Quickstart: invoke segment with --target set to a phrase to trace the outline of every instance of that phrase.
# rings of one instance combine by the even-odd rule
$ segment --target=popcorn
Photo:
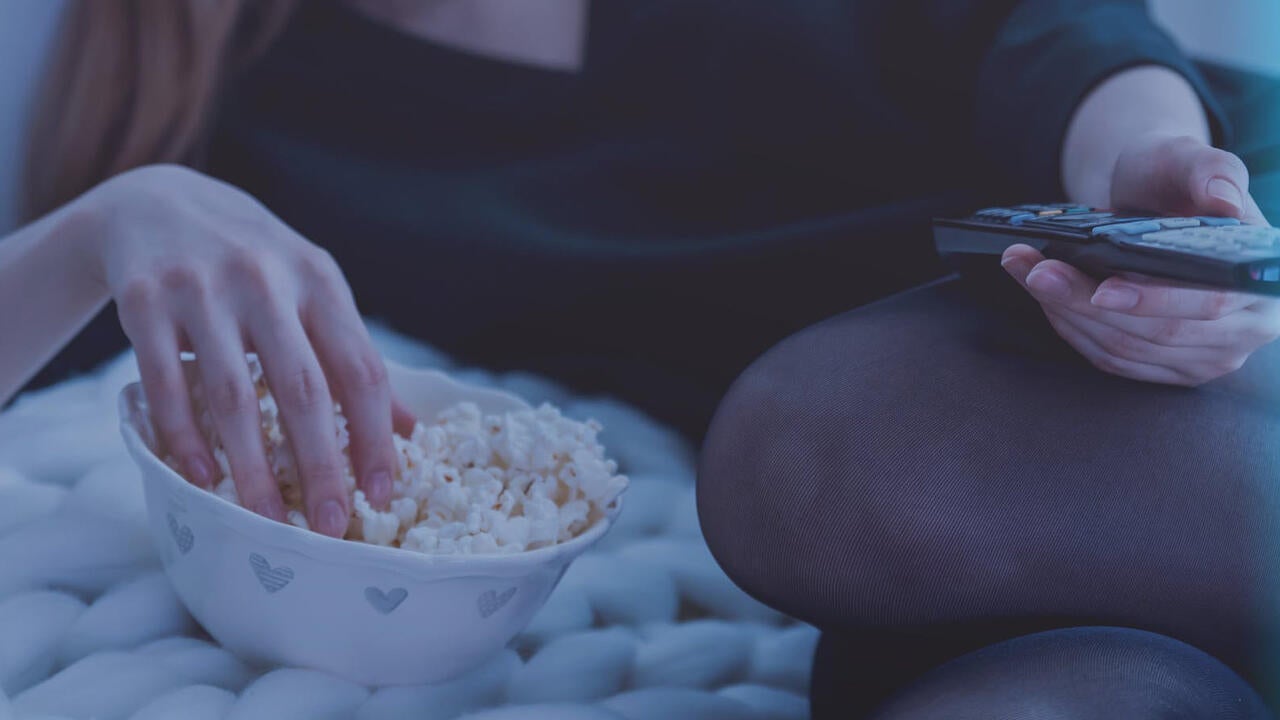
[[[627,486],[627,477],[618,474],[616,463],[606,458],[597,437],[602,428],[596,421],[580,422],[566,418],[548,403],[534,409],[485,416],[474,403],[463,402],[446,409],[432,421],[416,423],[409,439],[394,435],[397,462],[392,485],[393,500],[385,511],[373,507],[358,486],[348,462],[343,480],[351,499],[352,517],[346,539],[434,554],[503,554],[535,549],[570,540],[601,520]],[[248,362],[258,395],[264,448],[285,502],[288,522],[308,530],[296,462],[276,404],[256,357]],[[189,377],[200,428],[213,448],[219,471],[211,492],[239,504],[225,450],[221,446],[197,377]],[[343,456],[348,457],[349,438],[341,405],[335,404],[335,434]],[[165,460],[177,470],[178,466],[172,459]]]

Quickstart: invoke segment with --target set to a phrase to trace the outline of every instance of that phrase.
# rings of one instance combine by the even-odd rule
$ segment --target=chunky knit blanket
[[[0,416],[0,718],[310,720],[336,719],[613,720],[797,720],[809,714],[805,695],[817,632],[764,606],[740,591],[717,567],[701,535],[695,511],[693,449],[674,432],[616,400],[573,396],[552,382],[519,372],[499,376],[455,366],[431,348],[379,328],[374,335],[388,357],[408,365],[444,367],[466,382],[502,387],[535,402],[550,401],[575,418],[595,417],[606,426],[601,439],[632,480],[620,520],[600,544],[575,562],[545,606],[510,648],[467,676],[436,686],[369,688],[305,669],[249,666],[211,640],[185,610],[171,589],[146,530],[140,475],[125,452],[117,427],[116,395],[137,376],[132,355],[123,356],[95,373],[24,397]]]

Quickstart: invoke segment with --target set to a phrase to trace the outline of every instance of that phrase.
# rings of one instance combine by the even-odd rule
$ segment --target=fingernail
[[[188,479],[201,488],[209,488],[213,481],[213,472],[211,464],[205,459],[199,456],[188,457],[185,463]]]
[[[324,502],[317,508],[315,528],[320,533],[333,537],[343,537],[348,525],[348,517],[341,504],[336,500],[329,500]]]
[[[1091,304],[1100,307],[1113,310],[1129,310],[1136,306],[1140,299],[1140,294],[1134,289],[1126,286],[1114,285],[1099,288],[1091,299]]]
[[[380,469],[370,474],[366,483],[366,492],[372,504],[379,506],[384,505],[389,499],[392,481],[389,473]]]
[[[285,519],[285,514],[282,502],[274,497],[259,501],[250,508],[254,512],[268,518],[282,523]]]
[[[1051,299],[1061,299],[1067,297],[1070,293],[1070,288],[1068,282],[1058,274],[1049,270],[1034,270],[1027,276],[1027,284],[1039,293]]]
[[[1243,209],[1243,194],[1239,188],[1232,182],[1220,177],[1214,177],[1209,180],[1206,187],[1206,193],[1211,197],[1222,200],[1230,204],[1238,210]]]
[[[1010,257],[1001,260],[1001,267],[1014,276],[1025,275],[1026,271],[1026,263],[1018,258]]]

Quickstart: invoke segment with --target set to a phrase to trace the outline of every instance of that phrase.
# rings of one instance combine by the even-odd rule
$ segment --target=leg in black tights
[[[826,321],[783,341],[745,372],[722,402],[703,447],[698,490],[701,519],[710,546],[731,577],[756,597],[827,631],[815,682],[815,717],[861,717],[891,693],[945,660],[1009,638],[1054,628],[1091,625],[1134,627],[1177,638],[1215,656],[1256,684],[1267,675],[1262,656],[1275,632],[1276,503],[1280,481],[1280,348],[1266,347],[1239,372],[1196,390],[1138,383],[1102,374],[1080,361],[1032,313],[997,314],[971,302],[954,282],[907,293]]]
[[[946,663],[906,687],[874,714],[874,720],[1097,720],[1117,717],[1126,720],[1251,720],[1270,717],[1255,693],[1241,678],[1213,657],[1184,643],[1162,636],[1132,629],[1088,627],[1048,631],[1001,642]]]
[[[755,596],[824,629],[813,680],[815,717],[860,717],[930,669],[946,662],[1002,641],[1055,628],[1096,625],[1137,627],[1177,639],[1217,657],[1276,702],[1278,584],[1277,501],[1280,486],[1280,347],[1265,348],[1238,373],[1195,390],[1141,384],[1103,375],[1089,367],[1053,335],[1035,308],[1002,302],[1000,312],[972,301],[952,282],[908,293],[827,321],[786,340],[745,372],[721,405],[704,446],[699,484],[700,510],[709,544],[729,573]],[[1252,192],[1272,222],[1280,220],[1280,82],[1207,66],[1203,70],[1235,124],[1237,151],[1253,170]],[[985,285],[1005,283],[1009,298],[1025,299],[997,269]],[[1082,669],[1096,654],[1074,653],[1071,666]],[[1010,661],[1011,688],[1026,679]]]

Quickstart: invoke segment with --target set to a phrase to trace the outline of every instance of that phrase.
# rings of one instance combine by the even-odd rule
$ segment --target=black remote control
[[[934,219],[933,226],[935,245],[943,258],[979,255],[999,255],[1012,244],[1027,244],[1050,258],[1060,259],[1098,278],[1124,271],[1268,295],[1280,295],[1280,229],[1242,224],[1237,219],[1210,217],[1165,217],[1115,212],[1067,203],[1056,203],[987,208],[962,219]]]

